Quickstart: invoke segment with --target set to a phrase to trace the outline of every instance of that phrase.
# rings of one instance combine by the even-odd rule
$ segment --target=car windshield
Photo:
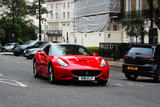
[[[92,55],[85,47],[77,45],[53,45],[52,47],[51,45],[50,56],[65,55],[86,55],[89,56],[87,55],[92,56]]]
[[[35,43],[37,41],[32,40],[30,40],[26,42],[22,45],[31,45]]]
[[[34,46],[38,48],[43,48],[49,43],[45,42],[39,42],[34,45]]]
[[[12,46],[14,44],[12,43],[8,43],[4,46]]]
[[[153,52],[153,49],[152,48],[148,48],[138,47],[135,47],[131,48],[128,54],[129,55],[135,54],[140,55],[152,56]]]

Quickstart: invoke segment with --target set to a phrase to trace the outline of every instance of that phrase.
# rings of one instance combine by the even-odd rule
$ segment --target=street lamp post
[[[153,44],[153,35],[154,37],[153,32],[153,0],[149,0],[150,8],[150,20],[151,24],[150,22],[149,35],[149,44]]]
[[[41,4],[40,0],[39,1],[39,41],[41,41]]]
[[[14,41],[15,30],[14,24],[15,22],[15,16],[14,18],[15,14],[15,4],[13,3],[16,3],[12,0],[12,24],[13,22],[12,29],[12,37],[14,42],[15,40]]]

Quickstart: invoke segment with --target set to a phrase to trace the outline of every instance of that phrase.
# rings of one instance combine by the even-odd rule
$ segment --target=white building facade
[[[46,5],[46,9],[48,10],[48,14],[46,15],[47,21],[47,33],[46,33],[48,37],[48,41],[64,42],[68,42],[69,41],[69,37],[74,28],[73,25],[74,27],[74,0],[47,0]]]

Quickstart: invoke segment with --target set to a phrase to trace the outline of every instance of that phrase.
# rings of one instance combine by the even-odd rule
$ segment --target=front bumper
[[[87,69],[83,68],[84,69],[80,68],[76,67],[76,68],[71,67],[67,67],[57,66],[58,67],[54,68],[55,75],[54,73],[55,77],[55,79],[58,80],[79,80],[79,77],[82,77],[80,76],[75,75],[71,72],[74,71],[82,71],[86,72],[84,71],[92,72],[97,71],[101,71],[101,73],[97,75],[92,76],[94,75],[82,75],[84,76],[91,77],[95,77],[95,80],[93,81],[104,80],[108,80],[109,76],[109,67],[107,67],[99,69],[95,69],[91,68],[93,69],[85,68]],[[88,79],[87,81],[89,81]]]
[[[156,75],[157,65],[151,64],[141,65],[127,64],[122,64],[122,72],[125,73],[135,74],[140,76],[153,77]],[[138,68],[136,70],[130,69],[128,69],[128,67],[131,67],[136,68],[134,67]]]

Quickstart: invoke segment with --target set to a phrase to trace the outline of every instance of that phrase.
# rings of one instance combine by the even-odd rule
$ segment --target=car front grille
[[[96,76],[100,75],[102,71],[96,70],[75,70],[71,71],[73,75],[78,76]]]

